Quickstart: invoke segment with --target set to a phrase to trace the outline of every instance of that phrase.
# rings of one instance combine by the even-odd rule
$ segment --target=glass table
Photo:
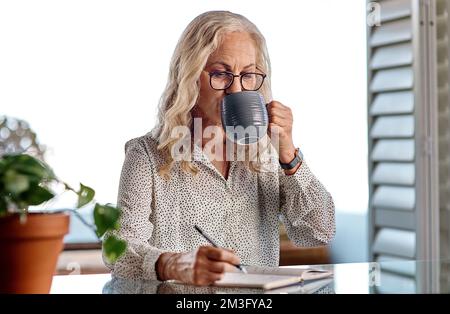
[[[204,293],[213,294],[231,293],[236,294],[243,293],[250,294],[257,293],[282,294],[286,293],[299,294],[309,293],[320,294],[366,294],[389,293],[450,293],[450,260],[440,260],[438,261],[388,261],[368,263],[354,263],[319,265],[314,265],[314,267],[333,271],[333,277],[314,281],[308,281],[304,283],[273,290],[266,290],[242,288],[202,287],[165,282],[146,280],[130,280],[113,277],[109,274],[77,275],[54,276],[50,293],[61,294],[69,293],[124,294],[174,294],[178,293],[191,294],[200,294]],[[288,266],[286,267],[303,268],[308,266]]]

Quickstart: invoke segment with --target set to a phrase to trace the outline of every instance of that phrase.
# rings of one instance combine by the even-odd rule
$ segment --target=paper
[[[325,278],[329,277],[333,275],[332,271],[318,268],[308,267],[300,268],[294,267],[296,268],[290,267],[272,267],[250,266],[246,266],[245,268],[249,274],[265,274],[278,275],[293,276],[297,276],[301,277],[302,281],[313,280]]]
[[[226,273],[222,279],[214,283],[215,286],[226,287],[234,287],[257,288],[268,290],[287,286],[297,284],[301,282],[306,281],[326,278],[332,276],[332,271],[310,268],[305,268],[301,269],[291,268],[261,267],[253,266],[246,266],[247,274],[240,272],[234,272]]]
[[[301,277],[297,276],[274,275],[264,274],[249,274],[229,272],[224,275],[222,279],[214,283],[214,286],[225,287],[236,287],[255,288],[259,288],[267,290],[282,287],[299,283],[302,281]]]
[[[332,283],[334,279],[328,278],[324,279],[316,280],[306,282],[305,280],[302,284],[298,284],[285,287],[278,288],[270,290],[267,290],[263,293],[270,294],[311,294],[315,293],[326,286]]]

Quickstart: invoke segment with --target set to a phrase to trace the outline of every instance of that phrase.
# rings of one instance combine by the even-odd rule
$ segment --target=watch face
[[[304,156],[301,150],[299,149],[297,149],[298,154],[301,160],[303,161],[304,157]]]
[[[294,168],[301,162],[303,162],[303,154],[299,148],[297,148],[296,151],[295,158],[289,163],[281,163],[281,160],[280,163],[281,167],[286,170],[289,170]]]

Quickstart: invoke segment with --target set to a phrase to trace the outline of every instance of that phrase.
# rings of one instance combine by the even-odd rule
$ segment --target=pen
[[[215,247],[217,248],[221,248],[212,240],[212,238],[207,235],[201,228],[196,225],[194,226],[197,231],[210,243]],[[240,264],[238,265],[233,265],[242,271],[243,273],[247,273],[246,269],[241,265]]]

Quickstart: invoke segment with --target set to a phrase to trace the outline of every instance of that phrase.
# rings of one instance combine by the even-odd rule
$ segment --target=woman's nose
[[[227,94],[230,94],[240,92],[242,91],[241,82],[240,84],[240,79],[239,77],[235,77],[232,84],[230,86],[226,91]]]

